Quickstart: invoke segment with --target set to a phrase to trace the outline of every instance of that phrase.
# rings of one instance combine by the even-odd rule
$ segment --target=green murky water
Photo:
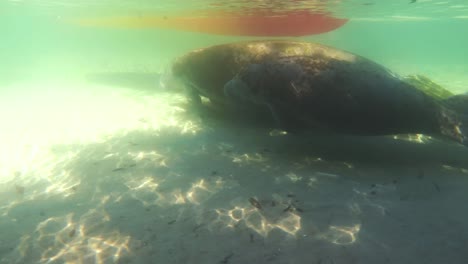
[[[202,1],[183,3],[168,1],[156,4],[149,1],[139,1],[135,4],[124,1],[102,1],[98,3],[83,1],[74,2],[66,1],[3,1],[1,7],[3,35],[1,45],[2,55],[2,83],[33,76],[47,74],[57,76],[67,74],[73,75],[92,70],[109,70],[125,68],[129,70],[144,68],[151,70],[159,70],[164,67],[176,56],[188,50],[217,43],[235,41],[236,37],[217,36],[175,31],[152,29],[140,29],[130,30],[120,29],[82,28],[66,23],[67,18],[117,15],[137,16],[143,13],[160,14],[183,12],[193,9],[232,9],[235,4],[230,2]],[[327,9],[338,17],[350,18],[350,22],[338,30],[326,34],[301,38],[307,40],[320,42],[356,53],[377,61],[402,74],[428,74],[437,82],[456,92],[466,91],[463,78],[467,69],[464,51],[468,42],[467,25],[468,7],[461,1],[440,2],[436,1],[427,1],[411,4],[406,1],[397,1],[390,3],[383,1],[346,1],[345,3],[320,1],[324,4],[315,4],[317,10]],[[238,6],[254,8],[262,8],[278,6],[274,1],[257,3],[239,1]],[[287,8],[300,8],[312,6],[308,1],[298,1]]]

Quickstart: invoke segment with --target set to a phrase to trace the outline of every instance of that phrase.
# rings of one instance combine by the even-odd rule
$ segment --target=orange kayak
[[[88,18],[73,20],[72,23],[82,26],[100,27],[121,28],[156,28],[196,32],[223,35],[245,36],[274,37],[294,37],[311,35],[325,33],[336,29],[344,25],[348,20],[333,17],[325,13],[316,13],[306,10],[292,10],[290,11],[276,12],[262,11],[246,13],[217,11],[207,15],[177,16],[132,16],[116,17]]]

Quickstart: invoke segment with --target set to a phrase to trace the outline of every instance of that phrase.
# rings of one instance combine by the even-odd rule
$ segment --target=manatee
[[[328,56],[346,59],[351,59],[353,55],[331,48],[319,44],[296,41],[268,40],[266,41],[250,41],[224,44],[198,49],[190,52],[176,59],[172,66],[171,73],[177,79],[182,80],[194,102],[199,102],[201,97],[207,97],[212,104],[222,109],[229,108],[231,105],[224,94],[223,88],[225,84],[235,76],[247,65],[275,59],[286,56],[309,55],[317,53],[324,53]]]
[[[342,61],[332,59],[325,63],[316,63],[324,58],[320,56],[292,56],[262,63],[250,64],[224,86],[225,96],[238,104],[245,102],[262,105],[269,110],[282,128],[294,131],[312,129],[322,129],[339,133],[359,135],[381,135],[417,133],[449,138],[468,146],[466,125],[468,121],[467,117],[444,106],[435,99],[398,78],[383,67],[367,60]]]
[[[418,133],[449,138],[465,145],[467,144],[467,118],[446,106],[404,80],[383,66],[365,58],[345,51],[314,43],[280,40],[266,40],[233,43],[214,46],[193,51],[177,59],[172,69],[174,75],[185,81],[195,102],[202,96],[207,97],[217,108],[256,113],[263,111],[275,120],[275,124],[280,128],[292,132],[321,130],[337,133],[359,135],[382,135]]]

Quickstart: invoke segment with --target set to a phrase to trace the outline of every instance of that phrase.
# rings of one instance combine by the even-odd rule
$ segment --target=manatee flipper
[[[250,89],[247,85],[246,83],[236,76],[225,84],[223,89],[225,97],[227,98],[229,103],[232,105],[242,106],[254,103],[253,95]]]
[[[301,67],[294,63],[281,63],[267,62],[260,64],[249,64],[236,76],[224,85],[224,95],[230,102],[235,104],[239,107],[249,108],[258,107],[268,111],[273,120],[276,127],[290,132],[298,132],[305,129],[328,130],[328,129],[314,120],[303,120],[302,115],[290,110],[288,94],[293,94],[293,97],[299,96],[303,89],[302,85],[298,81],[304,73]],[[279,87],[287,87],[285,97],[279,96],[272,98],[269,94],[271,91],[276,92],[274,87],[269,87],[269,89],[257,89],[254,87],[263,87],[269,83],[280,84]]]
[[[190,103],[191,103],[198,107],[202,105],[202,102],[201,97],[199,93],[196,89],[196,88],[191,85],[188,85],[186,93],[187,93],[187,97],[189,98]]]
[[[269,112],[274,122],[275,127],[290,131],[293,131],[297,129],[297,123],[295,121],[293,116],[288,116],[288,111],[285,111],[278,106],[265,101],[248,85],[244,78],[246,78],[250,85],[252,82],[256,83],[262,81],[263,65],[255,64],[251,64],[244,70],[242,79],[237,76],[227,82],[224,86],[224,94],[230,104],[240,109],[258,108],[262,108]]]

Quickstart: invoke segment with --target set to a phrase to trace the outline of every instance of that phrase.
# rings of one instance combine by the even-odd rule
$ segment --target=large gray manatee
[[[366,60],[349,61],[322,57],[320,54],[316,56],[287,56],[247,65],[232,79],[224,85],[224,93],[231,103],[238,106],[253,104],[264,107],[270,111],[280,127],[286,130],[297,131],[311,129],[322,129],[338,133],[361,135],[382,135],[412,133],[417,133],[449,138],[467,146],[468,118],[445,106],[399,78],[386,69]]]
[[[468,118],[456,112],[464,106],[464,99],[459,97],[443,102],[436,100],[394,74],[383,66],[365,58],[339,49],[315,43],[283,40],[259,40],[222,44],[195,50],[180,57],[173,63],[172,72],[175,77],[183,81],[193,102],[200,107],[201,97],[208,97],[212,109],[238,114],[242,117],[257,116],[262,119],[274,117],[279,127],[291,131],[298,131],[322,129],[339,133],[363,135],[381,135],[411,133],[417,133],[447,137],[467,145]]]

